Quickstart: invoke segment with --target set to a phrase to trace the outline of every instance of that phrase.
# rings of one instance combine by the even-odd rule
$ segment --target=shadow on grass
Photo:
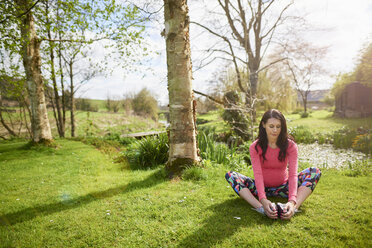
[[[23,148],[25,141],[14,142],[14,141],[9,141],[1,143],[0,141],[1,146],[0,147],[0,152],[3,153],[12,152],[16,150],[20,150],[23,149]]]
[[[32,207],[12,213],[0,216],[0,225],[7,225],[9,226],[31,220],[39,216],[44,216],[63,211],[76,208],[90,203],[97,200],[108,198],[118,195],[127,193],[141,189],[150,188],[160,183],[165,181],[165,175],[163,169],[159,169],[142,181],[138,181],[132,182],[128,184],[116,187],[101,191],[92,192],[86,195],[78,197],[74,199],[62,201],[59,202]]]
[[[268,218],[250,209],[246,202],[239,198],[228,200],[219,204],[215,204],[209,208],[214,214],[204,221],[203,225],[196,231],[179,242],[177,247],[213,247],[217,244],[221,243],[224,239],[227,239],[242,227],[248,227],[254,229],[255,226],[262,225],[271,225],[278,221],[283,225],[287,225],[288,221],[274,220]]]

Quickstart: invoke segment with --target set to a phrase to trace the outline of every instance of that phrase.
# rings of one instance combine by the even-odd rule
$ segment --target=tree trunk
[[[70,104],[71,104],[70,109],[71,127],[71,137],[75,137],[75,128],[74,111],[75,106],[74,101],[74,88],[73,77],[73,73],[72,68],[73,70],[72,64],[73,66],[72,60],[69,64],[70,70]]]
[[[22,44],[22,55],[26,76],[27,87],[30,98],[31,108],[31,125],[34,142],[47,141],[52,141],[52,136],[47,110],[44,92],[44,85],[41,70],[40,43],[41,43],[36,34],[32,13],[30,10],[28,13],[22,16],[21,28]],[[30,5],[27,0],[19,0],[18,3],[23,11],[28,9]]]
[[[2,115],[2,96],[0,91],[0,121],[1,123],[11,136],[16,136],[14,137],[18,136],[16,134],[5,122]]]
[[[59,135],[60,137],[64,137],[65,129],[62,116],[61,110],[60,99],[58,91],[58,88],[56,80],[56,76],[54,60],[54,54],[53,45],[51,41],[50,44],[50,50],[51,70],[51,74],[53,86],[54,99],[55,103],[56,118],[56,122],[58,130]],[[49,39],[51,39],[50,30],[49,32]],[[53,98],[50,99],[53,101]]]
[[[196,128],[193,117],[192,72],[192,67],[190,53],[189,30],[189,21],[187,0],[164,0],[165,29],[164,34],[166,41],[167,58],[168,80],[170,123],[169,145],[170,143],[169,155],[169,159],[167,163],[167,168],[171,176],[179,174],[186,165],[191,165],[200,160],[197,154],[196,132]]]
[[[258,80],[258,76],[257,69],[252,69],[254,70],[250,70],[249,80],[250,84],[250,99],[251,115],[251,119],[253,123],[256,121],[256,111],[255,100],[257,97]]]
[[[303,98],[304,109],[304,113],[307,113],[307,95],[305,92],[305,96]]]
[[[65,134],[66,114],[66,94],[64,86],[64,76],[62,58],[62,41],[59,41],[58,44],[58,50],[59,66],[60,82],[62,95],[61,99],[62,103],[62,115],[63,131],[64,136]],[[58,20],[61,18],[59,10],[60,10],[61,6],[61,2],[58,1],[57,6],[57,18]],[[59,40],[62,40],[62,32],[60,28],[60,25],[58,25],[59,29],[58,32],[58,36]]]
[[[65,126],[63,121],[61,112],[60,99],[58,91],[58,88],[56,80],[56,76],[54,58],[55,58],[54,53],[54,48],[55,46],[53,41],[51,41],[52,39],[51,29],[49,19],[49,4],[50,3],[46,2],[46,14],[47,28],[48,38],[50,39],[49,44],[50,59],[51,75],[52,82],[53,86],[54,98],[55,99],[51,98],[52,102],[54,99],[55,103],[55,108],[52,110],[58,112],[55,114],[57,118],[55,118],[59,136],[64,138],[65,132]]]

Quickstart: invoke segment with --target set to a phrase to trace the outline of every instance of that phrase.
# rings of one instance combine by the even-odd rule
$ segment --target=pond
[[[367,155],[360,152],[356,152],[351,149],[335,149],[332,145],[328,144],[324,144],[320,145],[316,143],[312,144],[298,144],[299,155],[298,153],[299,162],[307,162],[316,167],[325,168],[335,168],[339,169],[344,167],[348,167],[349,163],[354,163],[355,161],[367,159]]]

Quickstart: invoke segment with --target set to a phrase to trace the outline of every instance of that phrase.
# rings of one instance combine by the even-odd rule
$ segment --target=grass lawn
[[[161,123],[148,118],[146,118],[134,115],[128,115],[122,112],[117,113],[103,112],[97,112],[75,111],[75,124],[76,122],[75,136],[103,136],[108,133],[126,134],[147,131],[155,131],[165,130],[165,126]],[[48,115],[50,123],[53,137],[58,137],[58,132],[56,123],[53,115],[53,111],[49,108]],[[70,113],[67,110],[66,115],[65,137],[71,137]],[[11,115],[13,123],[15,124],[14,130],[18,133],[19,127],[19,113],[12,113]],[[8,133],[2,125],[0,125],[0,135],[8,136]],[[24,136],[28,132],[23,124],[22,128]],[[8,115],[4,115],[7,123],[10,123]],[[98,102],[101,100],[94,100]]]
[[[317,132],[332,132],[341,128],[344,126],[351,128],[355,128],[362,127],[372,129],[372,117],[364,118],[343,118],[333,117],[333,113],[325,110],[313,111],[308,118],[301,118],[299,114],[289,114],[285,115],[288,122],[289,127],[299,126],[301,125],[307,127],[312,131],[316,133]]]
[[[199,125],[197,126],[204,127],[216,127],[216,132],[219,133],[228,131],[229,129],[228,125],[225,123],[221,116],[222,115],[222,111],[220,110],[214,110],[216,111],[211,111],[205,114],[196,115],[198,119],[202,119],[208,121],[207,123]]]
[[[7,247],[255,247],[372,247],[372,184],[369,176],[349,177],[339,171],[324,170],[322,177],[313,195],[303,204],[301,213],[296,214],[291,221],[277,221],[271,220],[251,210],[245,202],[236,196],[225,180],[224,175],[228,169],[223,166],[215,167],[208,167],[202,171],[206,181],[167,180],[163,168],[148,170],[130,170],[126,164],[113,163],[113,159],[94,148],[76,141],[57,140],[58,148],[27,148],[24,141],[1,142],[0,148],[0,247]],[[246,169],[242,173],[252,176],[252,170]]]
[[[331,133],[336,130],[340,129],[345,126],[345,127],[354,128],[363,127],[368,129],[372,129],[372,117],[364,118],[343,118],[333,117],[333,113],[326,110],[319,110],[317,111],[313,111],[308,118],[301,118],[300,114],[285,114],[288,123],[288,127],[303,126],[307,127],[311,132],[316,133]],[[198,115],[198,118],[203,119],[208,121],[208,123],[199,126],[217,126],[216,132],[223,132],[228,130],[228,129],[221,116],[221,112],[217,111],[212,111],[206,114]],[[262,118],[263,111],[257,113],[258,118],[256,125],[258,126],[261,116]]]

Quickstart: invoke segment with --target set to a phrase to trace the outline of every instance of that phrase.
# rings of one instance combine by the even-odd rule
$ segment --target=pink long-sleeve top
[[[297,175],[298,163],[298,150],[297,146],[294,141],[290,140],[288,146],[285,160],[281,162],[278,158],[280,150],[280,148],[276,148],[274,149],[268,146],[265,156],[266,160],[264,162],[262,155],[262,151],[261,146],[257,145],[258,153],[255,148],[258,139],[251,144],[250,148],[250,152],[256,187],[258,194],[259,200],[266,199],[266,196],[264,187],[276,187],[282,185],[288,181],[288,201],[292,200],[296,203],[297,191],[297,185],[298,179]]]

